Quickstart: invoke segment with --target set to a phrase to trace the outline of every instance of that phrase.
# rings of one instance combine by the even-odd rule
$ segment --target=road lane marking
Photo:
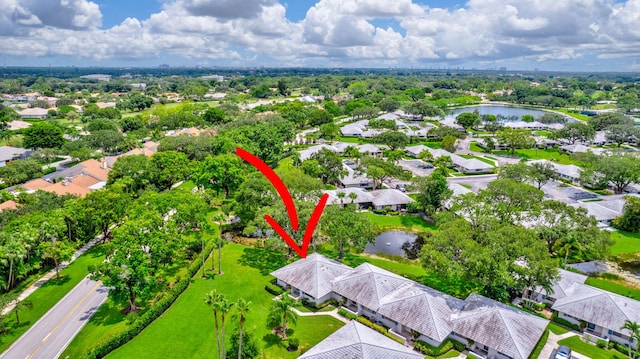
[[[57,331],[69,318],[84,302],[92,293],[96,291],[101,284],[99,281],[88,293],[84,295],[81,299],[73,308],[43,340],[41,343],[26,359],[32,359],[42,348],[46,343],[51,335]]]

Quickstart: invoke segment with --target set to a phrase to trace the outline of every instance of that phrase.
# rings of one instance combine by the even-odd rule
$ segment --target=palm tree
[[[235,315],[239,317],[239,338],[238,355],[238,359],[241,359],[242,352],[243,334],[243,329],[245,318],[246,313],[250,311],[251,302],[244,299],[240,298],[236,304],[237,310],[237,314]]]
[[[25,259],[28,253],[26,248],[22,239],[19,235],[10,235],[7,239],[4,249],[4,254],[7,258],[9,262],[9,268],[7,289],[11,289],[13,284],[13,280],[15,275],[14,270],[14,266],[16,262],[20,262]]]
[[[205,295],[204,302],[212,308],[214,318],[214,322],[216,338],[218,353],[218,359],[222,358],[220,349],[221,349],[219,330],[218,312],[219,306],[219,302],[225,299],[223,295],[219,293],[214,289]]]
[[[289,296],[289,292],[287,291],[281,295],[280,300],[273,301],[272,307],[270,313],[271,316],[280,317],[282,318],[282,338],[286,339],[287,321],[288,319],[290,323],[295,324],[297,319],[297,315],[293,312],[292,307],[296,304],[296,300],[295,300]]]
[[[566,268],[569,252],[572,250],[581,250],[582,248],[577,238],[571,235],[562,238],[556,242],[554,246],[556,251],[564,252],[565,255],[564,260],[563,268],[567,269]]]
[[[342,206],[344,203],[344,198],[346,197],[346,193],[341,191],[342,192],[338,192],[336,196],[340,199],[340,202]]]
[[[630,332],[629,337],[629,359],[635,359],[637,354],[638,350],[634,351],[632,349],[633,341],[640,343],[640,326],[637,322],[633,322],[630,320],[625,320],[625,322],[621,329],[626,329]],[[640,349],[638,347],[635,349]]]
[[[357,194],[354,192],[350,192],[348,196],[351,200],[352,205],[353,204],[357,198]]]
[[[213,218],[213,220],[218,222],[219,227],[218,236],[218,275],[222,275],[221,266],[221,259],[222,237],[222,227],[223,221],[226,221],[228,217],[221,211],[220,212],[216,214]],[[212,268],[213,270],[213,266],[212,264]]]
[[[230,311],[234,303],[228,301],[222,296],[218,303],[218,310],[221,315],[221,330],[220,341],[222,346],[220,350],[222,356],[219,358],[226,358],[225,343],[225,320],[226,316]]]

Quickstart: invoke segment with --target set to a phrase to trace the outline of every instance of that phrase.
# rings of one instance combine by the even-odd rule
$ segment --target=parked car
[[[571,349],[566,346],[562,345],[557,350],[555,355],[555,359],[570,359],[571,357]]]
[[[404,184],[397,184],[396,187],[396,189],[400,190],[402,192],[406,192],[406,189]]]

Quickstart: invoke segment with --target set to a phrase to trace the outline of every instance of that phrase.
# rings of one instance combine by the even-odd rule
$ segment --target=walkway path
[[[45,283],[52,277],[55,276],[56,271],[57,270],[53,269],[33,284],[27,288],[13,301],[2,310],[2,314],[6,314],[14,308],[17,302],[24,300],[26,298]],[[70,261],[61,263],[59,267],[61,269],[66,267],[78,257],[83,254],[97,243],[103,238],[101,234],[87,243],[75,253],[72,257]]]
[[[350,321],[346,318],[345,318],[338,314],[338,308],[335,308],[334,310],[326,312],[302,312],[295,308],[291,308],[297,315],[302,316],[319,316],[326,315],[331,316],[345,323],[347,323]]]

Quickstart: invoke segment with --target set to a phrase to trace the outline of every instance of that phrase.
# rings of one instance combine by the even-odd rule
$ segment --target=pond
[[[374,254],[384,253],[390,255],[406,257],[405,251],[402,249],[402,245],[406,242],[414,242],[418,237],[416,234],[408,232],[398,231],[386,231],[388,232],[383,232],[377,235],[373,243],[368,243],[365,248],[365,253]]]
[[[451,115],[446,116],[454,118],[461,113],[468,112],[472,112],[477,109],[480,115],[491,114],[496,116],[501,115],[505,117],[517,117],[519,121],[523,115],[528,114],[532,115],[536,119],[548,113],[554,113],[547,111],[515,107],[495,106],[488,105],[490,106],[472,106],[451,110]],[[568,122],[575,122],[570,116],[564,115]]]

